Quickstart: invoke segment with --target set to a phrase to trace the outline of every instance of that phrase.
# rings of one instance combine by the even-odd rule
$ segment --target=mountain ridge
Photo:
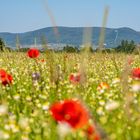
[[[70,44],[78,46],[83,44],[83,32],[85,28],[90,28],[92,31],[92,39],[91,37],[92,44],[96,45],[97,47],[99,40],[100,32],[102,27],[71,27],[60,26],[56,27],[49,27],[38,29],[31,31],[20,33],[1,32],[0,33],[0,38],[4,39],[7,45],[13,48],[16,46],[16,38],[18,34],[21,46],[24,46],[33,45],[35,41],[34,41],[36,37],[36,43],[38,44],[42,44],[42,37],[46,38],[47,42],[48,43],[59,44]],[[137,43],[140,43],[140,32],[138,31],[136,31],[128,27],[123,27],[119,28],[105,28],[106,32],[105,33],[105,41],[106,47],[111,48],[115,47],[120,44],[121,41],[124,40],[129,40],[127,41],[133,40]],[[56,35],[54,32],[54,28],[57,28],[59,34]]]

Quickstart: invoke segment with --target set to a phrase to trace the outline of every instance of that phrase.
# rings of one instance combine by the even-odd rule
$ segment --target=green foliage
[[[14,50],[12,49],[11,48],[6,46],[3,39],[1,37],[0,39],[0,52],[10,52]]]
[[[79,51],[77,47],[73,47],[73,46],[66,45],[63,49],[63,51],[72,53],[76,52],[80,52]]]
[[[2,38],[0,38],[0,51],[2,51],[3,53],[5,46],[5,44]]]
[[[122,40],[121,43],[115,50],[118,52],[131,53],[135,50],[136,46],[134,41],[132,39],[130,42],[126,40]]]
[[[140,45],[137,45],[137,46],[134,51],[134,54],[139,54],[140,56]]]

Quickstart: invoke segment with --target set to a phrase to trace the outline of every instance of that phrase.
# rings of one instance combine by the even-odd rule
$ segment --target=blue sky
[[[122,27],[129,27],[134,29],[140,31],[140,0],[47,0],[48,5],[54,17],[55,21],[54,25],[63,26],[73,26],[71,27],[78,26],[101,26],[102,24],[103,14],[105,6],[109,6],[110,8],[107,24],[107,27],[111,27],[115,28]],[[45,0],[0,0],[0,32],[24,32],[46,27],[52,26],[52,21],[48,15],[48,13],[46,9],[46,5]]]

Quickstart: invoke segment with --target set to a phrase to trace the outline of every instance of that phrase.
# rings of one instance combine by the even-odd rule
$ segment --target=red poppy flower
[[[39,55],[39,50],[35,48],[32,48],[28,50],[27,55],[31,58],[37,58]]]
[[[87,129],[87,133],[88,135],[92,135],[95,131],[95,127],[93,125],[89,125]]]
[[[11,84],[13,79],[11,75],[6,73],[6,71],[2,69],[0,71],[0,80],[3,85]]]
[[[93,125],[89,125],[86,131],[86,134],[89,140],[100,140],[100,136],[97,132],[94,126]]]
[[[50,109],[50,110],[54,119],[59,122],[65,122],[69,124],[72,128],[80,128],[87,124],[89,119],[89,115],[86,109],[82,105],[79,101],[71,100],[64,100],[66,101],[55,103]]]
[[[134,68],[132,71],[132,77],[135,78],[140,79],[140,68]]]
[[[1,79],[3,77],[5,77],[6,73],[6,71],[2,69],[0,69],[0,75]]]
[[[69,78],[70,82],[74,83],[75,84],[79,83],[81,79],[81,77],[80,73],[74,73],[70,74]]]

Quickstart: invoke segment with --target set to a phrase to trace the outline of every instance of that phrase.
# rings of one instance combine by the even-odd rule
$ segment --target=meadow
[[[140,55],[113,53],[90,53],[86,52],[78,53],[56,53],[47,51],[49,52],[42,53],[36,58],[30,58],[27,53],[13,52],[0,52],[0,69],[4,70],[13,77],[12,82],[8,82],[8,84],[3,84],[0,77],[0,140],[60,140],[87,140],[85,139],[94,140],[140,140],[140,79],[132,77],[132,69],[140,67]],[[63,108],[65,108],[65,111],[59,111]],[[80,112],[76,117],[77,110]],[[72,112],[72,108],[76,112]],[[69,103],[70,101],[70,105],[65,105]],[[89,128],[88,126],[94,126]],[[63,103],[64,107],[62,107]]]

